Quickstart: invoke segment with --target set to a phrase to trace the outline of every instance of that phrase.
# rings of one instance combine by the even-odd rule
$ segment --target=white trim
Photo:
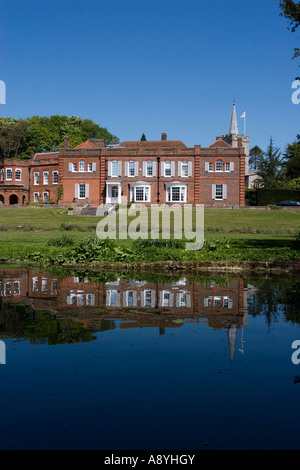
[[[52,179],[53,185],[54,185],[58,184],[58,180],[59,174],[58,170],[56,170],[52,172]],[[54,182],[54,174],[57,174],[57,182]]]
[[[15,168],[15,181],[21,181],[22,179],[22,169],[20,168]],[[20,172],[20,179],[17,179],[16,177],[16,173],[19,172]]]
[[[45,171],[44,173],[43,171],[43,185],[49,185],[49,171]],[[47,175],[47,181],[45,184],[45,175]]]
[[[13,172],[12,168],[6,168],[6,181],[12,181],[13,179]],[[11,176],[12,174],[11,178],[8,178],[7,176],[7,172],[10,171],[11,171]]]

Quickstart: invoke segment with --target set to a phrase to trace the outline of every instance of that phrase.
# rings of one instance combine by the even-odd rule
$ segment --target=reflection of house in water
[[[244,282],[237,279],[223,280],[220,284],[213,282],[206,284],[190,281],[184,278],[174,280],[170,278],[170,283],[141,281],[130,279],[119,278],[106,283],[96,282],[90,282],[89,279],[69,276],[60,281],[53,277],[33,271],[4,269],[0,271],[0,297],[3,303],[16,303],[29,305],[35,310],[49,310],[55,313],[57,318],[63,319],[70,318],[79,323],[86,329],[100,331],[103,320],[118,321],[119,328],[124,329],[143,327],[157,327],[162,335],[167,328],[181,328],[186,320],[196,323],[205,321],[207,326],[217,330],[226,329],[231,358],[232,357],[237,329],[245,327],[247,323],[247,293],[244,287]]]

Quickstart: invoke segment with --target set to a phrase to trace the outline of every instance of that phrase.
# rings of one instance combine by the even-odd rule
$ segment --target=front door
[[[119,191],[118,186],[112,186],[111,189],[111,202],[114,204],[118,203],[118,199]]]

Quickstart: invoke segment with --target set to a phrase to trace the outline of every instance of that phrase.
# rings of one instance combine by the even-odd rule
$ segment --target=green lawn
[[[162,259],[225,259],[261,259],[277,258],[289,259],[300,258],[294,247],[295,232],[300,231],[300,210],[253,210],[205,209],[205,240],[209,243],[215,240],[222,240],[225,236],[230,242],[230,249],[205,253],[196,252],[182,253],[182,250],[158,249],[149,254],[149,259],[162,257]],[[79,244],[85,237],[94,237],[97,223],[100,219],[94,217],[68,216],[66,209],[29,207],[23,208],[8,208],[0,207],[0,259],[25,260],[28,253],[39,252],[55,255],[60,252],[64,252],[68,248],[56,248],[47,246],[48,241],[66,234],[73,239],[75,244]],[[130,240],[116,242],[125,249],[134,248],[135,244]],[[65,231],[66,224],[72,224],[72,230]],[[145,249],[146,262],[147,254]]]

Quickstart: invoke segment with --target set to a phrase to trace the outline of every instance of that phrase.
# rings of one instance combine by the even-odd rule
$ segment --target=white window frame
[[[136,175],[136,162],[134,161],[129,161],[128,164],[128,177],[135,177]],[[131,174],[132,167],[131,169],[130,166],[130,165],[133,164],[133,174]]]
[[[166,202],[175,203],[186,203],[187,199],[187,186],[185,185],[175,184],[173,185],[168,185],[166,188]],[[173,189],[176,189],[174,188],[179,188],[179,200],[173,200]]]
[[[77,162],[73,163],[71,163],[72,169],[71,171],[73,172],[77,172]]]
[[[39,185],[39,172],[34,172],[34,185],[37,186]]]
[[[49,185],[49,172],[47,171],[45,172],[43,172],[43,185]]]
[[[150,202],[151,200],[151,189],[150,185],[136,185],[134,186],[133,187],[133,200],[138,203],[141,202]],[[143,189],[143,200],[137,200],[136,194],[136,190],[138,189]],[[145,197],[146,193],[148,193],[148,198]]]
[[[22,179],[22,169],[18,168],[16,168],[15,171],[15,181],[21,181]],[[21,175],[19,176],[21,177],[17,178],[17,174]]]
[[[152,161],[146,161],[146,177],[153,177],[154,175],[154,162]],[[151,174],[149,174],[149,168],[151,168]]]
[[[79,162],[79,166],[78,171],[80,172],[84,172],[88,171],[86,169],[86,161],[82,159]]]
[[[88,162],[88,167],[87,165],[88,171],[89,172],[93,172],[93,163],[92,162]]]
[[[230,172],[231,170],[231,166],[230,162],[225,162],[225,172]]]
[[[164,177],[172,177],[172,162],[170,161],[165,161],[164,164]],[[167,174],[166,172],[168,170],[169,173],[170,171],[170,174]],[[168,164],[168,168],[167,169],[167,164]]]
[[[182,161],[181,164],[181,171],[180,176],[184,178],[189,177],[189,162],[187,161]],[[185,165],[186,167],[186,174],[183,174],[183,169]]]
[[[58,184],[58,178],[59,174],[58,171],[53,171],[52,177],[53,179],[53,185],[56,184]],[[57,175],[57,180],[55,183],[54,179],[54,175]]]
[[[4,172],[5,174],[4,169],[3,167],[1,170],[1,182],[5,181],[4,180]]]
[[[214,163],[212,162],[208,162],[208,172],[213,172],[214,170]]]
[[[119,162],[117,161],[113,161],[109,162],[111,163],[111,172],[110,176],[112,177],[116,177],[116,179],[119,175]],[[115,170],[117,171],[114,171]]]
[[[78,186],[78,199],[86,199],[86,184],[83,183],[79,183]],[[84,187],[84,196],[80,196],[82,187]]]
[[[34,200],[34,202],[39,202],[39,193],[38,192],[34,192],[33,194]]]
[[[215,171],[218,172],[223,172],[224,170],[224,165],[223,160],[219,159],[217,161],[216,159],[215,166]],[[218,169],[218,163],[220,163],[220,161],[222,165],[222,169]]]
[[[224,200],[224,185],[222,184],[216,184],[215,200]],[[218,188],[219,190],[219,196],[218,193]],[[220,190],[221,188],[221,192]]]
[[[12,168],[7,168],[6,171],[6,181],[12,181],[13,177],[13,173]],[[11,178],[8,177],[8,172],[11,172]]]
[[[43,191],[43,202],[49,202],[49,191],[45,191],[44,193]],[[45,200],[45,195],[47,195],[46,198]]]

